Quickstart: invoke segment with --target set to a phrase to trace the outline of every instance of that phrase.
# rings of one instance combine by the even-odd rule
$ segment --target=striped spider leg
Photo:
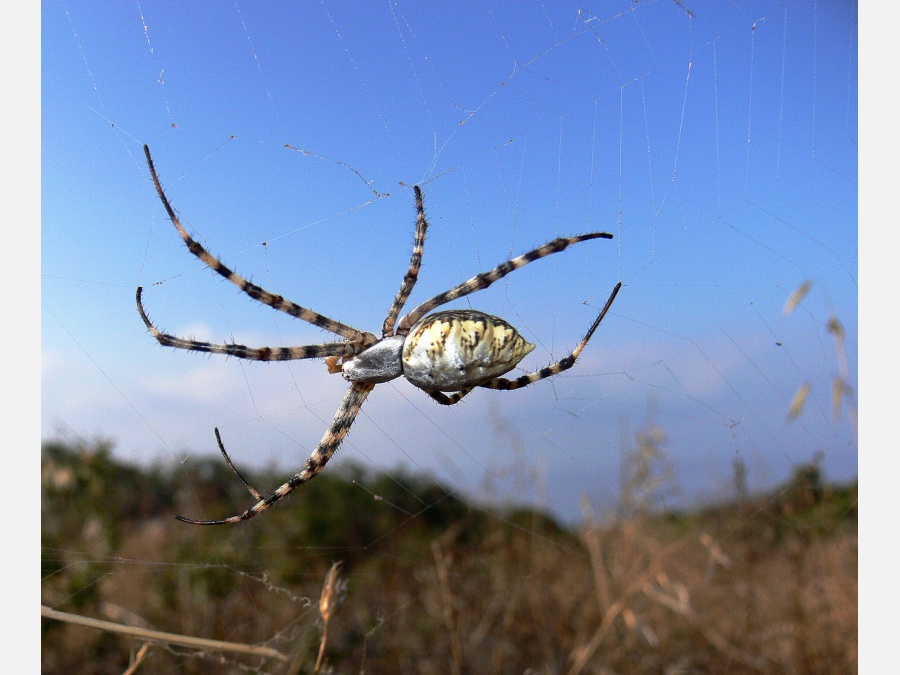
[[[268,509],[318,474],[340,447],[369,393],[380,383],[403,377],[442,405],[454,405],[475,387],[508,390],[524,387],[571,368],[611,306],[621,286],[619,282],[585,336],[569,356],[542,369],[513,379],[500,377],[514,368],[534,348],[504,319],[472,310],[431,311],[452,301],[484,289],[515,270],[581,242],[599,238],[612,239],[612,234],[597,232],[567,238],[563,236],[478,275],[422,303],[400,319],[400,315],[418,280],[428,225],[420,187],[413,187],[417,212],[414,246],[407,272],[384,321],[381,338],[342,323],[269,292],[235,273],[188,235],[165,194],[146,145],[144,149],[155,189],[170,219],[191,253],[254,300],[340,336],[343,340],[321,344],[284,347],[252,347],[231,343],[218,344],[181,338],[158,330],[143,307],[141,287],[136,292],[137,309],[150,334],[163,346],[233,356],[247,360],[272,361],[324,358],[329,373],[340,373],[351,383],[322,439],[310,455],[304,468],[265,497],[246,481],[228,455],[217,428],[214,433],[223,458],[257,502],[240,514],[219,520],[196,520],[176,515],[183,522],[200,525],[215,525],[245,521]]]
[[[531,373],[526,374],[512,380],[498,377],[477,385],[478,387],[500,390],[512,390],[524,387],[567,370],[573,366],[581,352],[587,344],[610,308],[622,285],[619,281],[614,287],[604,306],[582,340],[570,354],[559,361]],[[452,405],[458,402],[465,396],[472,391],[473,387],[458,390],[454,395],[448,396],[438,391],[428,392],[433,399],[443,405]]]

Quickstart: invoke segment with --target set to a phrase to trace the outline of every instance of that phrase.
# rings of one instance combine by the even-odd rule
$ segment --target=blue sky
[[[578,518],[582,494],[601,506],[617,498],[621,458],[648,423],[660,427],[679,488],[669,500],[728,497],[734,458],[746,462],[751,488],[766,488],[821,451],[827,476],[840,481],[857,475],[857,444],[847,405],[833,416],[830,387],[841,366],[826,322],[835,315],[845,327],[851,386],[857,387],[857,41],[855,4],[837,3],[465,3],[452,6],[393,3],[235,4],[45,2],[42,17],[42,436],[111,437],[122,457],[171,462],[216,451],[212,430],[217,425],[239,467],[277,463],[289,474],[306,459],[336,408],[345,384],[316,361],[261,364],[163,349],[147,334],[134,307],[134,288],[143,284],[147,309],[164,330],[198,339],[275,346],[328,341],[323,332],[253,302],[215,277],[189,254],[161,210],[140,147],[149,144],[169,197],[188,228],[224,261],[266,288],[364,330],[378,331],[408,262],[415,216],[411,185],[422,184],[431,228],[413,304],[558,235],[606,229],[615,240],[589,242],[518,271],[491,289],[455,304],[504,316],[538,346],[523,365],[536,369],[572,350],[618,280],[624,289],[575,369],[519,392],[478,391],[454,408],[439,407],[405,381],[378,386],[334,463],[351,460],[388,473],[400,465],[433,473],[469,495],[536,499],[568,518]],[[790,398],[806,383],[811,393],[802,417],[786,423]],[[793,315],[783,316],[785,300],[807,279],[812,289]]]

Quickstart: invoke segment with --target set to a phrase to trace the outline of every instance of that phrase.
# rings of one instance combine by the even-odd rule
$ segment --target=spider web
[[[411,185],[422,184],[430,227],[419,281],[407,307],[556,236],[603,230],[616,235],[534,263],[457,304],[504,317],[537,346],[520,371],[535,370],[570,353],[618,280],[623,291],[573,370],[517,392],[475,391],[456,407],[439,407],[403,380],[377,386],[326,473],[353,461],[403,482],[406,470],[429,476],[469,504],[503,520],[504,505],[535,504],[570,524],[620,506],[635,437],[650,428],[664,432],[661,483],[651,491],[653,507],[682,508],[733,497],[736,465],[750,493],[773,488],[813,459],[830,480],[847,481],[857,474],[856,6],[755,3],[725,7],[662,2],[480,8],[458,13],[399,4],[273,8],[244,3],[198,8],[145,5],[97,9],[66,1],[44,19],[45,61],[44,156],[43,437],[111,437],[123,459],[174,463],[217,452],[211,430],[217,426],[238,467],[280,467],[287,478],[305,460],[331,419],[346,384],[315,361],[263,364],[156,349],[133,310],[133,287],[143,285],[147,309],[163,330],[193,339],[273,346],[320,343],[333,337],[246,299],[188,255],[155,198],[139,148],[148,142],[170,199],[186,225],[215,255],[261,286],[340,321],[377,333],[408,264],[415,216]],[[210,514],[197,494],[189,516],[213,518],[232,514]]]

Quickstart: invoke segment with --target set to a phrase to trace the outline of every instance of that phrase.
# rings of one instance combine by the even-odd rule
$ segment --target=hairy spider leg
[[[233,472],[240,480],[254,498],[258,501],[265,499],[255,488],[250,485],[236,467],[227,452],[225,448],[218,428],[214,428],[214,431],[218,446],[226,462]]]
[[[599,325],[609,310],[623,283],[618,282],[615,286],[604,306],[584,337],[569,356],[540,370],[513,379],[497,378],[476,386],[498,390],[511,390],[524,387],[562,372],[572,367]],[[474,389],[468,388],[455,393],[449,396],[440,392],[426,392],[432,399],[443,405],[454,405]]]
[[[612,233],[596,232],[572,237],[560,237],[526,253],[502,263],[490,271],[479,274],[449,290],[437,295],[421,304],[403,317],[400,321],[396,333],[402,335],[408,334],[410,329],[424,316],[436,308],[451,301],[487,288],[510,273],[530,263],[545,257],[562,251],[574,244],[598,238],[613,239]]]
[[[331,371],[341,357],[355,356],[379,340],[373,335],[334,320],[269,292],[238,275],[188,235],[165,194],[148,148],[145,144],[144,151],[155,188],[171,221],[193,255],[252,298],[271,307],[345,338],[346,342],[279,348],[253,348],[235,344],[219,344],[184,339],[159,331],[150,320],[142,304],[142,288],[137,288],[136,299],[139,313],[147,328],[160,344],[177,348],[229,355],[245,359],[266,361],[326,357]],[[564,250],[570,245],[595,238],[613,238],[610,233],[596,232],[569,238],[561,237],[502,264],[424,302],[397,322],[398,317],[415,286],[420,271],[428,223],[425,215],[421,188],[414,186],[417,215],[414,246],[408,270],[383,324],[383,338],[408,334],[412,326],[432,310],[444,304],[488,287],[511,272],[539,259]],[[176,516],[180,521],[201,525],[215,525],[242,522],[270,508],[298,487],[318,474],[341,445],[369,393],[374,389],[375,383],[354,382],[346,393],[327,431],[307,460],[306,467],[265,498],[244,479],[228,455],[217,428],[215,434],[219,448],[228,465],[257,502],[242,513],[222,520],[202,521]],[[514,379],[496,378],[476,386],[497,389],[514,389],[526,386],[571,367],[610,307],[620,287],[619,283],[583,340],[569,356],[539,371]],[[454,405],[471,391],[471,386],[448,395],[438,391],[426,393],[442,405]]]
[[[402,282],[398,293],[383,323],[383,337],[390,337],[394,335],[394,327],[399,314],[406,302],[416,283],[421,266],[425,240],[428,224],[424,211],[423,198],[420,188],[417,184],[414,188],[417,217],[414,246],[410,261],[409,268]]]
[[[603,308],[583,338],[570,355],[540,370],[513,379],[497,378],[479,385],[480,387],[498,390],[511,390],[524,387],[564,371],[572,367],[592,336],[611,306],[623,283],[618,282],[615,286]]]
[[[457,403],[474,389],[472,388],[467,388],[449,395],[439,391],[433,392],[426,392],[429,396],[439,404],[449,406]]]
[[[200,244],[189,236],[179,219],[165,194],[152,160],[148,146],[144,144],[144,152],[155,188],[171,221],[192,254],[198,258],[214,271],[235,285],[243,292],[252,298],[277,310],[341,336],[355,344],[366,346],[375,342],[374,336],[301,306],[279,295],[271,293],[238,275],[210,253]]]
[[[179,515],[174,516],[180,521],[197,525],[217,525],[242,522],[249,519],[270,508],[297,488],[317,475],[325,466],[344,440],[364,401],[375,385],[370,383],[354,382],[344,396],[334,418],[325,434],[307,460],[305,468],[293,476],[270,494],[238,515],[219,520],[202,521],[187,518]],[[220,448],[232,469],[252,494],[258,498],[259,493],[250,486],[236,470],[220,442]]]
[[[149,332],[161,345],[181,349],[220,354],[251,360],[266,361],[281,361],[336,356],[351,356],[356,353],[352,342],[339,342],[322,344],[273,348],[269,347],[254,348],[239,344],[221,344],[180,338],[158,330],[148,316],[142,304],[142,287],[138,287],[136,294],[136,301],[139,313]]]

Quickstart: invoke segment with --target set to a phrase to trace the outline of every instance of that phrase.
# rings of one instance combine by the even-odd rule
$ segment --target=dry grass
[[[133,627],[130,635],[50,618],[43,620],[45,672],[116,673],[331,673],[854,673],[857,667],[857,569],[855,490],[823,487],[814,467],[803,469],[777,494],[687,514],[660,514],[649,508],[659,484],[659,434],[652,429],[638,440],[619,516],[595,522],[588,514],[578,532],[565,531],[538,513],[483,514],[429,486],[417,491],[423,503],[406,504],[380,484],[369,488],[399,507],[384,523],[370,502],[340,518],[358,528],[369,522],[374,531],[338,533],[344,548],[331,548],[301,511],[299,498],[255,528],[189,528],[168,518],[179,491],[140,473],[130,477],[147,489],[158,489],[160,504],[129,507],[128,514],[107,514],[83,501],[85,491],[96,490],[100,504],[109,504],[108,485],[130,481],[108,457],[101,463],[95,454],[55,454],[45,461],[43,603],[57,609]],[[256,654],[166,638],[159,631],[255,647]],[[323,480],[323,491],[346,504],[353,485]],[[212,491],[218,476],[190,479],[193,487]]]

